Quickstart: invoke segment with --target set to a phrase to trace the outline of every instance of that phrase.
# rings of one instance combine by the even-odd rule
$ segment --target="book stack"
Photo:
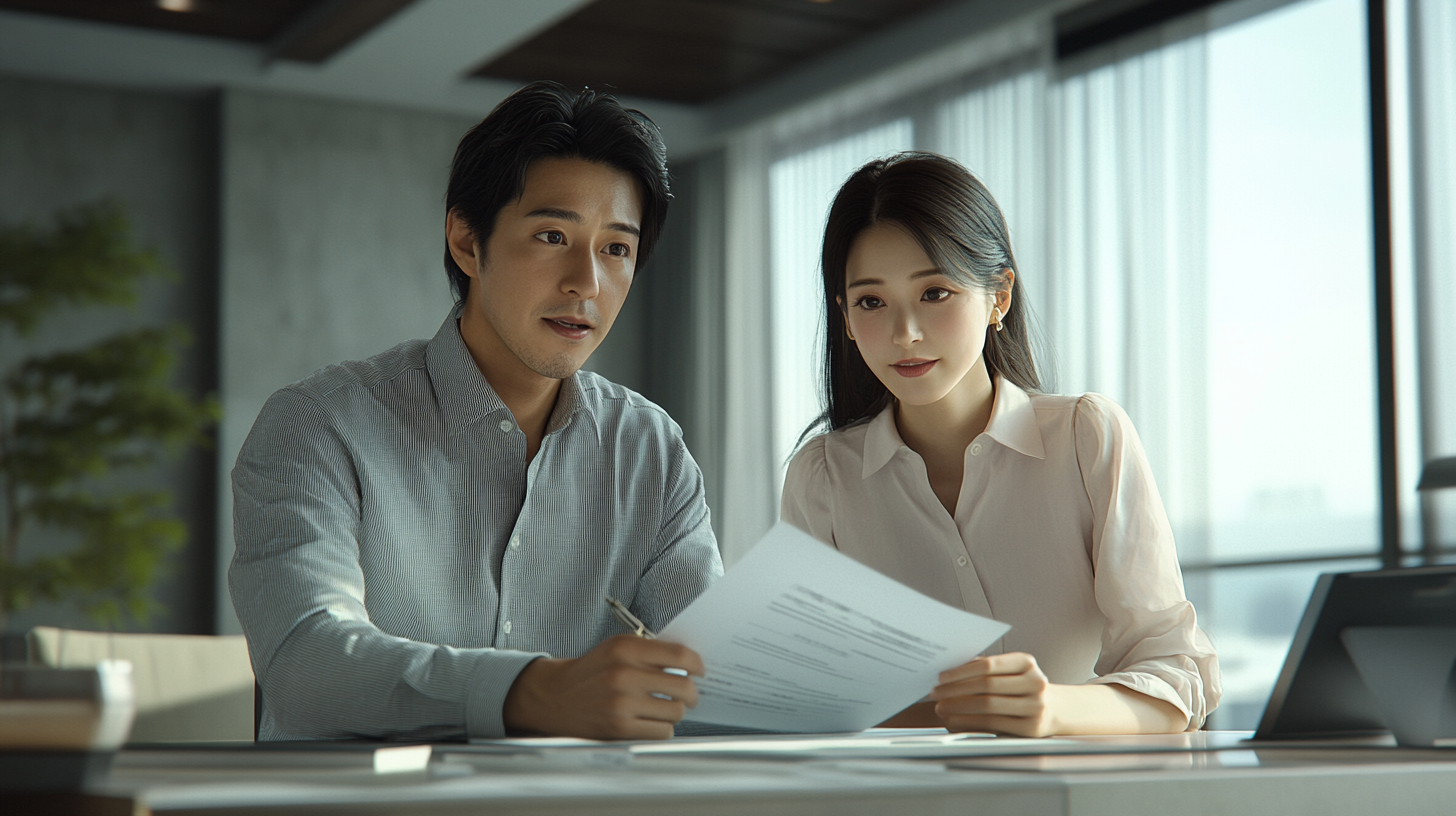
[[[117,749],[125,742],[136,712],[130,662],[111,660],[83,669],[61,669],[15,664],[0,664],[0,790],[80,790],[87,782],[104,776]]]

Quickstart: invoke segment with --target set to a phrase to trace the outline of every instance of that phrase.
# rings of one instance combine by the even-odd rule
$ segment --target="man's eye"
[[[942,301],[951,297],[952,293],[945,289],[938,287],[932,287],[923,294],[922,300],[932,302]]]
[[[852,303],[852,306],[867,310],[881,307],[883,303],[877,296],[863,296]]]
[[[610,255],[621,257],[625,257],[630,254],[630,247],[621,243],[612,243],[607,246],[604,251]]]
[[[564,235],[560,232],[555,230],[548,230],[536,234],[534,237],[549,244],[556,245],[564,243],[565,239]]]

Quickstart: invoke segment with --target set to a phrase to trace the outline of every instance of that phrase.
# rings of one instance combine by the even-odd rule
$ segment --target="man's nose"
[[[579,300],[590,300],[595,298],[600,290],[599,278],[602,271],[594,250],[589,246],[576,249],[568,254],[567,268],[563,277],[561,286],[563,293],[570,295]]]

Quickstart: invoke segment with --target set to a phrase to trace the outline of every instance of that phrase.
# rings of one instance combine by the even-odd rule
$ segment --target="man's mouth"
[[[569,340],[582,340],[589,336],[593,328],[591,324],[582,322],[581,318],[569,317],[558,317],[554,318],[543,318],[544,323],[560,336]]]

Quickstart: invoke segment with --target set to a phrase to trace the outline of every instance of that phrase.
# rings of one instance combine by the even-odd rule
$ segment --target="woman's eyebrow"
[[[883,285],[884,281],[877,278],[862,278],[848,284],[847,289],[851,289],[862,286],[875,285]],[[909,276],[911,280],[932,276],[942,275],[944,274],[939,268],[930,268],[913,273]]]

